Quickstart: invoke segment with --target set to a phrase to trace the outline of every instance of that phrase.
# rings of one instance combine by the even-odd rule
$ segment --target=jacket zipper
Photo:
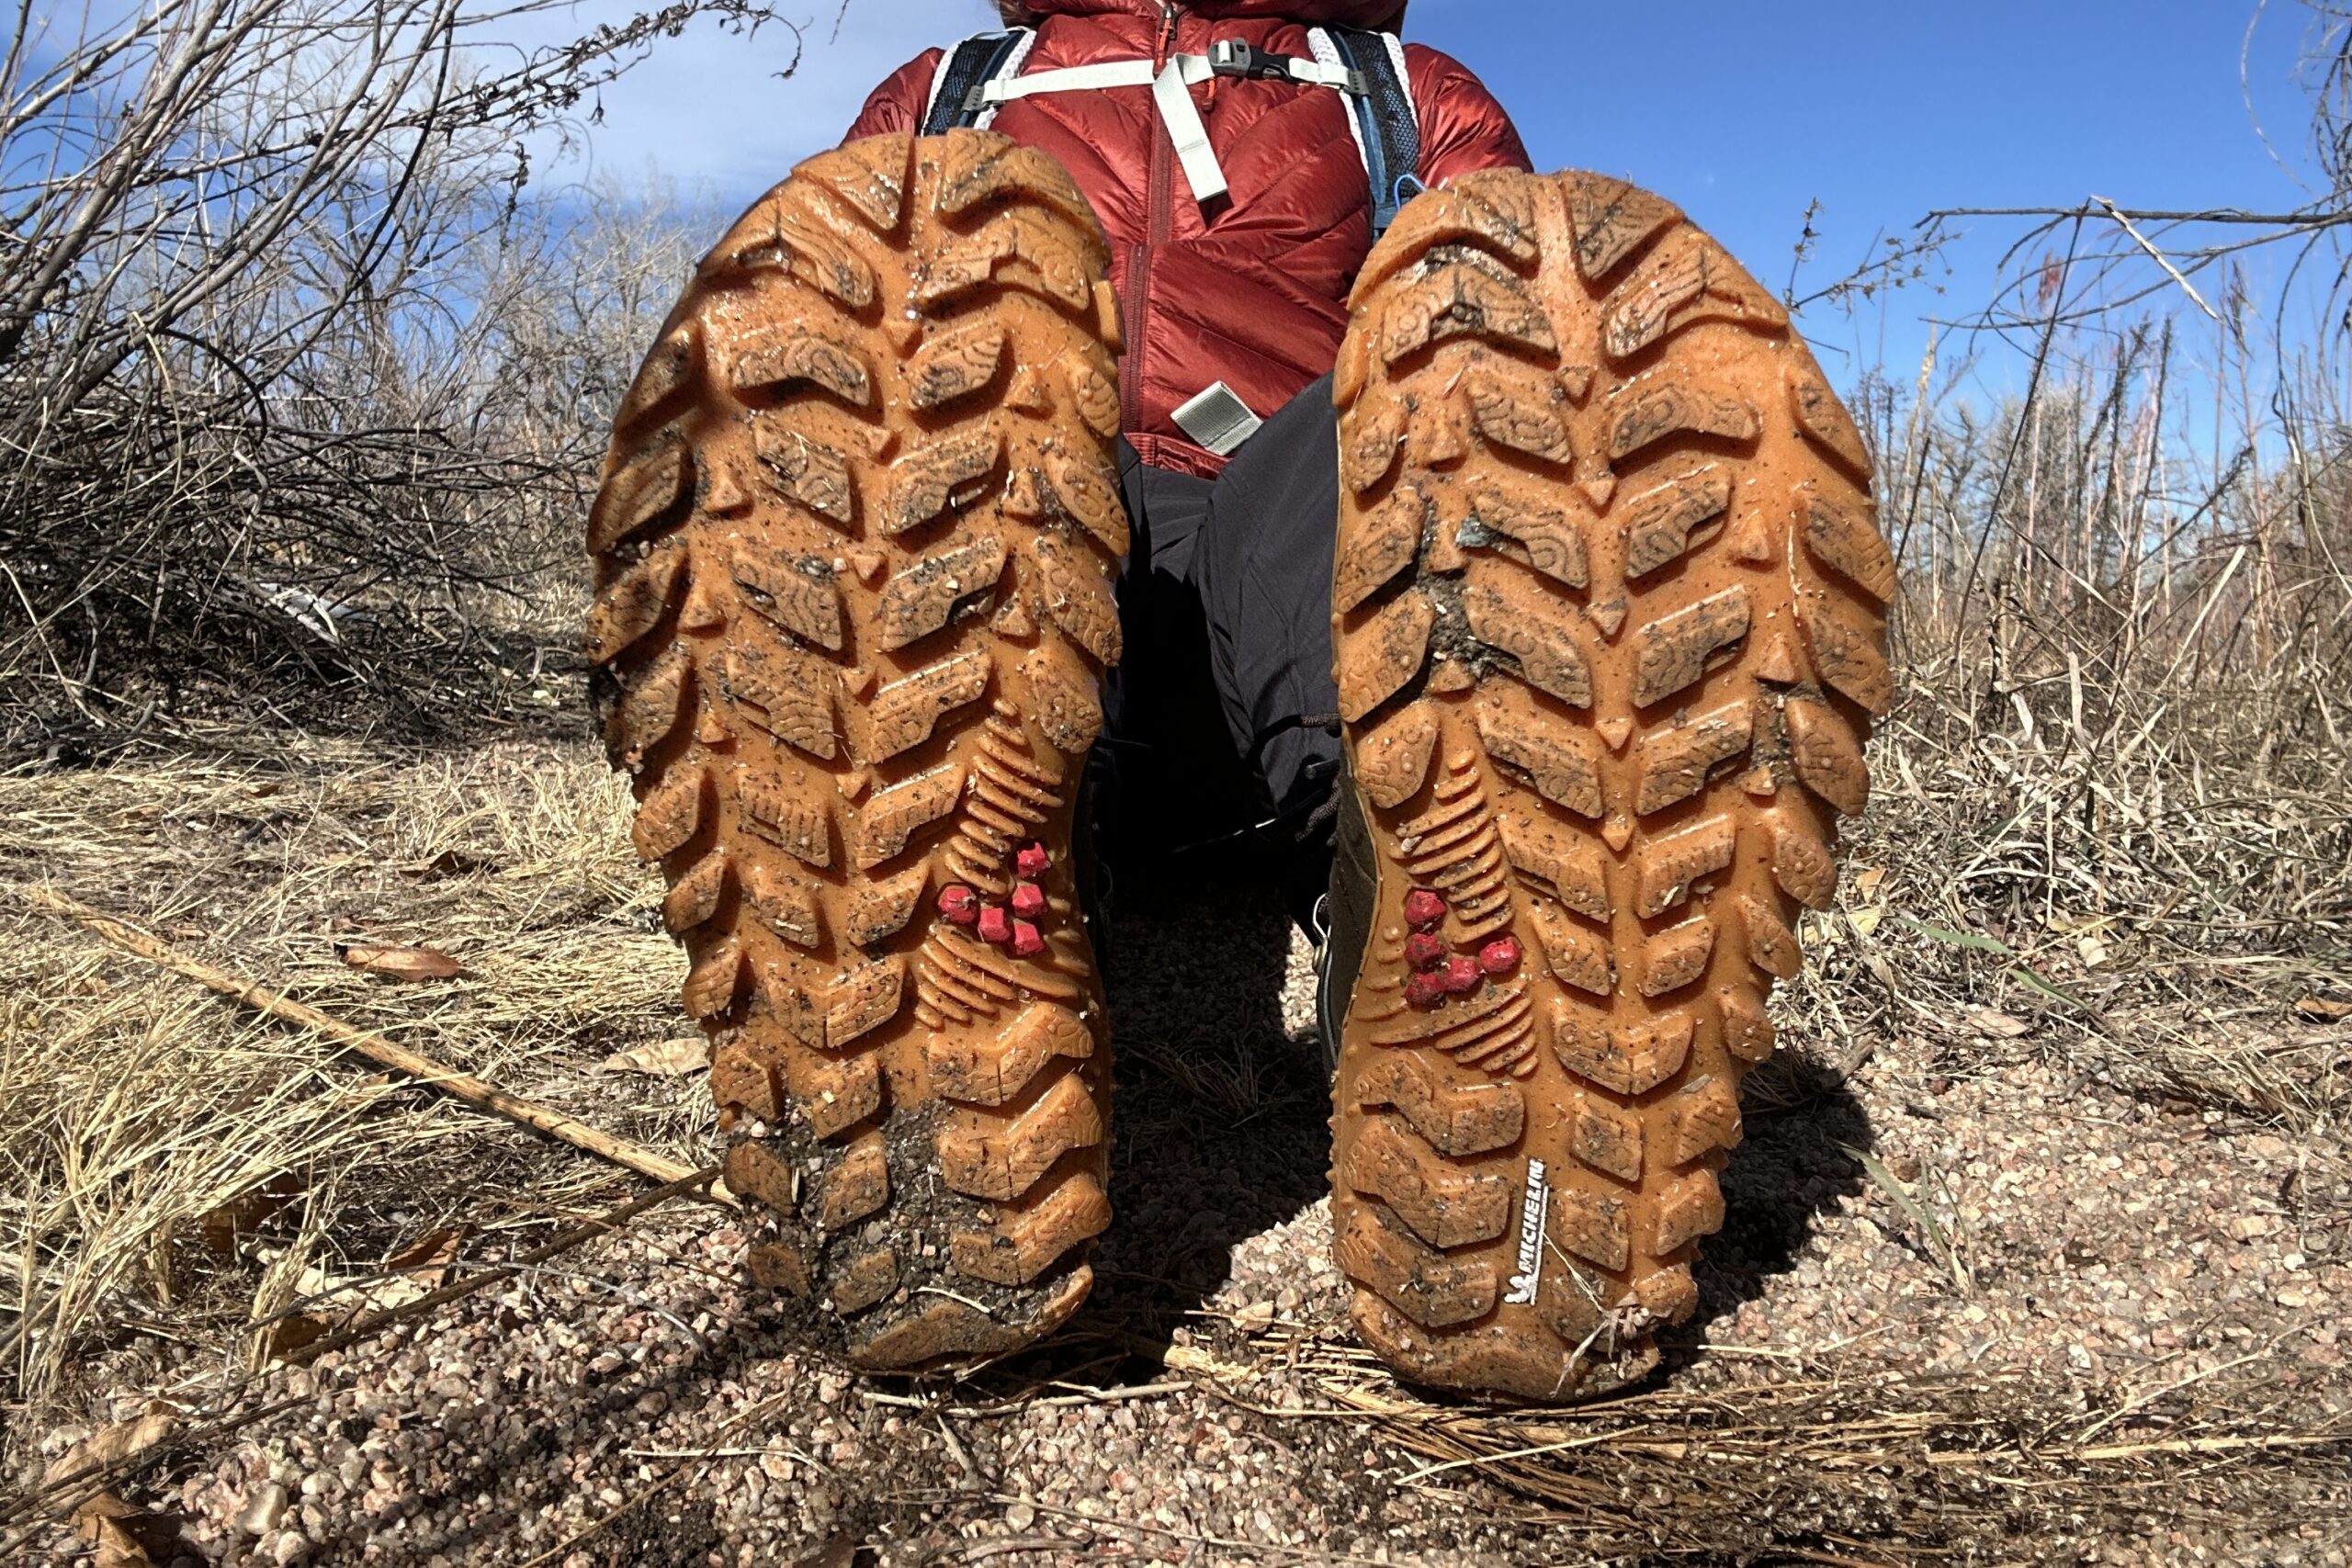
[[[1172,175],[1170,145],[1165,129],[1155,125],[1151,133],[1148,208],[1148,220],[1146,243],[1129,247],[1122,321],[1126,349],[1121,367],[1122,427],[1129,433],[1141,431],[1142,371],[1148,336],[1148,282],[1154,248],[1167,243],[1171,231]],[[1154,50],[1154,69],[1164,67],[1177,30],[1177,8],[1163,0],[1161,27]]]

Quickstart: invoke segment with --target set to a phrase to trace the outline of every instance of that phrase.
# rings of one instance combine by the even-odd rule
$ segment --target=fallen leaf
[[[160,1561],[167,1562],[179,1555],[177,1549],[183,1538],[183,1522],[177,1516],[140,1510],[109,1490],[85,1500],[74,1511],[72,1522],[84,1542],[95,1549],[95,1568],[151,1568]]]
[[[1873,898],[1885,879],[1886,874],[1884,868],[1871,866],[1857,868],[1852,878],[1852,885],[1856,892],[1864,899]]]
[[[305,1266],[297,1279],[290,1300],[305,1303],[307,1311],[321,1321],[329,1323],[356,1314],[361,1308],[351,1303],[365,1303],[364,1287],[313,1262]]]
[[[708,1040],[702,1036],[674,1038],[612,1055],[597,1064],[597,1070],[605,1072],[631,1072],[666,1077],[678,1077],[704,1070],[709,1066],[710,1051]]]
[[[267,1221],[300,1197],[304,1189],[300,1179],[292,1172],[280,1172],[255,1187],[204,1213],[199,1222],[203,1239],[208,1249],[220,1256],[232,1255],[241,1236],[253,1235]]]
[[[429,862],[401,867],[400,874],[413,882],[469,875],[492,868],[492,863],[458,849],[448,849],[442,852]]]
[[[2304,997],[2295,1004],[2295,1011],[2304,1020],[2314,1022],[2335,1022],[2352,1018],[2352,1003],[2314,997]]]
[[[1258,1374],[1250,1368],[1238,1363],[1223,1360],[1207,1352],[1190,1346],[1171,1346],[1160,1357],[1161,1363],[1170,1371],[1184,1373],[1198,1373],[1226,1382],[1246,1382],[1253,1380]]]
[[[110,1466],[137,1454],[168,1438],[178,1412],[175,1406],[159,1400],[152,1401],[136,1420],[110,1424],[98,1429],[49,1466],[44,1475],[44,1485],[92,1466]]]
[[[113,1517],[84,1517],[82,1540],[95,1547],[94,1568],[152,1568],[154,1560],[126,1527]]]
[[[296,1283],[293,1299],[308,1303],[308,1311],[281,1317],[272,1325],[268,1346],[272,1354],[283,1355],[303,1347],[329,1331],[348,1325],[365,1315],[407,1304],[444,1284],[463,1244],[473,1234],[470,1225],[436,1228],[384,1259],[375,1277],[353,1280],[314,1263],[305,1268]]]
[[[279,1318],[270,1325],[267,1339],[267,1352],[274,1357],[284,1357],[316,1341],[328,1332],[328,1325],[319,1318],[302,1313],[292,1313]]]
[[[1978,1006],[1963,1006],[1960,1010],[1962,1018],[1980,1032],[1996,1038],[2015,1039],[2030,1032],[2032,1027],[2030,1023],[1993,1009]]]
[[[469,1224],[437,1228],[386,1259],[381,1269],[388,1273],[396,1273],[419,1289],[419,1294],[440,1287],[446,1280],[448,1268],[471,1233]]]
[[[459,976],[464,971],[458,961],[446,953],[428,948],[388,944],[355,943],[340,945],[338,951],[348,966],[403,980],[444,979]]]

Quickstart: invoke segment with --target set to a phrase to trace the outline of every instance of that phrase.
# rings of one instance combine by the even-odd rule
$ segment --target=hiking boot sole
[[[1724,1220],[1716,1174],[1741,1134],[1736,1086],[1774,1044],[1764,1002],[1773,981],[1797,973],[1799,911],[1831,902],[1837,819],[1865,805],[1864,738],[1893,691],[1883,644],[1895,568],[1876,526],[1866,450],[1778,302],[1667,201],[1600,175],[1491,173],[1416,198],[1364,266],[1338,371],[1342,501],[1333,596],[1336,667],[1351,769],[1379,868],[1372,930],[1351,996],[1335,1088],[1333,1221],[1362,1337],[1399,1372],[1420,1382],[1553,1402],[1622,1387],[1656,1365],[1653,1332],[1694,1312],[1697,1245]]]
[[[1068,175],[1047,157],[982,131],[873,138],[808,160],[752,209],[703,263],[622,403],[588,536],[598,587],[590,633],[613,761],[634,777],[637,847],[668,879],[662,917],[691,955],[684,1003],[710,1033],[729,1183],[751,1213],[750,1272],[790,1304],[809,1335],[871,1370],[910,1370],[1016,1350],[1065,1321],[1089,1290],[1088,1241],[1106,1226],[1109,1039],[1070,848],[1078,783],[1102,719],[1097,685],[1120,651],[1113,579],[1128,537],[1115,475],[1117,326],[1102,230]]]

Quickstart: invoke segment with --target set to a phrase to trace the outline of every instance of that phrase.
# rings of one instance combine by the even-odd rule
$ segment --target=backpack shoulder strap
[[[951,129],[982,126],[993,118],[995,106],[982,102],[981,90],[1000,77],[1017,73],[1034,38],[1033,29],[1013,28],[1004,32],[980,35],[962,41],[942,62],[934,74],[931,96],[919,131],[922,136],[939,135]]]
[[[1405,201],[1421,187],[1418,176],[1420,142],[1418,116],[1407,77],[1401,41],[1393,34],[1334,25],[1313,29],[1310,36],[1317,55],[1357,73],[1363,90],[1346,96],[1353,132],[1365,165],[1372,194],[1374,240],[1377,241],[1394,220]]]

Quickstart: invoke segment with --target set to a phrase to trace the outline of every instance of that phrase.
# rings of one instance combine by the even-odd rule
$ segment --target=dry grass
[[[1869,378],[1855,398],[1880,467],[1882,521],[1905,568],[1894,636],[1903,692],[1872,751],[1873,804],[1855,836],[1841,908],[1809,921],[1812,963],[1792,1000],[1804,1024],[1855,1049],[1909,1034],[1954,1042],[1952,1073],[2001,1059],[2009,1031],[1972,1026],[1983,1008],[2037,1026],[2013,1032],[2098,1081],[2186,1099],[2315,1136],[2342,1127],[2350,1061],[2317,1010],[2352,999],[2352,753],[2344,694],[2352,690],[2352,443],[2342,422],[2312,412],[2340,404],[2324,367],[2260,404],[2245,394],[2254,368],[2244,310],[2206,347],[2155,323],[2094,318],[2091,288],[2060,268],[2046,279],[2031,396],[1990,414],[1937,389],[1933,350],[1914,389]],[[2184,387],[2189,364],[2209,353],[2222,367],[2201,402]]]
[[[2037,1561],[2073,1561],[2082,1548],[2182,1532],[2187,1540],[2267,1518],[2325,1540],[2352,1526],[2352,1485],[2341,1465],[2352,1416],[2291,1408],[2253,1380],[2194,1382],[2155,1396],[2083,1406],[2069,1392],[2020,1375],[1906,1379],[1878,1361],[1832,1354],[1735,1382],[1704,1379],[1568,1411],[1493,1412],[1430,1404],[1408,1396],[1360,1349],[1325,1342],[1294,1348],[1329,1400],[1427,1461],[1399,1483],[1455,1494],[1463,1505],[1494,1506],[1461,1491],[1488,1483],[1514,1501],[1505,1506],[1521,1522],[1544,1526],[1557,1545],[1623,1562],[1639,1541],[1661,1557],[1739,1562],[1807,1538],[1828,1551],[1794,1551],[1797,1560],[1894,1564],[2016,1561],[2018,1542],[2034,1541]]]
[[[17,886],[39,880],[102,902],[193,953],[627,1136],[684,1155],[696,1148],[707,1116],[696,1084],[601,1077],[585,1069],[611,1052],[677,1032],[672,998],[679,960],[650,914],[652,889],[627,850],[625,791],[582,751],[512,748],[388,765],[331,749],[258,761],[187,761],[0,781],[0,876]],[[107,948],[89,933],[14,905],[0,961],[0,1101],[12,1109],[0,1138],[0,1222],[6,1233],[9,1382],[35,1404],[182,1348],[243,1357],[238,1325],[282,1307],[306,1269],[363,1274],[398,1244],[451,1220],[496,1230],[571,1212],[616,1180],[601,1165],[555,1152]],[[466,963],[458,979],[404,985],[352,970],[336,958],[336,942],[361,938],[435,944]],[[219,1227],[275,1179],[284,1206],[223,1256]]]
[[[2013,1035],[2057,1050],[2098,1081],[2188,1099],[2313,1135],[2343,1126],[2352,1063],[2324,1013],[2352,995],[2352,795],[2337,786],[2266,790],[2248,777],[2247,751],[2220,744],[2192,718],[2165,716],[2145,754],[2118,759],[2072,731],[1989,734],[1959,722],[1954,691],[1915,678],[1875,755],[1873,806],[1854,839],[1839,908],[1808,919],[1809,968],[1789,998],[1807,1032],[1847,1042],[1850,1049],[1911,1033],[1969,1043],[1951,1062],[1955,1073],[2001,1058],[1996,1048]]]
[[[613,190],[549,189],[524,150],[578,129],[571,117],[662,41],[700,23],[755,33],[786,75],[797,62],[792,25],[740,0],[680,0],[565,38],[549,0],[163,0],[133,10],[84,3],[26,13],[0,49],[0,752],[101,754],[198,711],[294,710],[317,728],[464,726],[486,710],[514,710],[573,639],[534,637],[571,605],[576,532],[610,408],[693,254],[673,212],[648,213]]]
[[[33,1441],[111,1395],[162,1389],[195,1410],[231,1408],[259,1360],[253,1323],[286,1307],[321,1278],[369,1274],[415,1237],[456,1223],[510,1236],[607,1206],[635,1187],[600,1163],[332,1058],[300,1036],[145,968],[76,928],[15,908],[0,964],[0,1214],[7,1224],[11,1471],[29,1478]],[[584,744],[383,760],[339,747],[0,780],[0,876],[102,903],[215,963],[691,1162],[707,1134],[701,1083],[594,1073],[611,1051],[674,1034],[677,958],[653,917],[655,885],[626,850],[625,794]],[[1813,1561],[1972,1561],[1972,1540],[2154,1540],[2235,1516],[2352,1529],[2342,1473],[2351,1429],[2303,1386],[2292,1395],[2226,1375],[2150,1397],[2120,1389],[2085,1393],[2006,1371],[1984,1379],[1917,1378],[1898,1345],[1869,1356],[1729,1354],[1685,1365],[1662,1391],[1566,1414],[1424,1404],[1329,1329],[1235,1348],[1179,1370],[1218,1401],[1258,1402],[1229,1357],[1306,1374],[1306,1401],[1285,1400],[1262,1416],[1303,1434],[1344,1427],[1422,1457],[1430,1468],[1394,1490],[1417,1507],[1541,1526],[1566,1551],[1721,1560],[1809,1542]],[[2010,923],[1946,852],[1965,833],[2004,886],[2067,886],[2095,866],[2111,909],[2151,906],[2177,894],[2109,841],[2013,804],[2041,795],[1973,781],[1919,724],[1897,725],[1844,903],[1815,933],[1822,962],[1792,997],[1792,1052],[1754,1084],[1758,1115],[1799,1114],[1896,1034],[1939,1043],[1957,1077],[2028,1050],[2301,1134],[2316,1203],[2352,1194],[2332,1135],[2344,1115],[2346,1030],[2290,1024],[2290,1004],[2330,960],[2301,932],[2209,954],[2156,919],[2098,930],[2126,962],[2089,963],[2066,919]],[[1215,1121],[1320,1120],[1313,1106],[1267,1108],[1265,1020],[1193,1020],[1210,1037],[1157,1038],[1146,1020],[1131,1071]],[[428,942],[462,958],[468,972],[449,982],[399,985],[347,968],[337,940]],[[290,1172],[288,1203],[223,1255],[204,1240],[205,1222]],[[1120,1363],[1125,1343],[1062,1348],[1094,1372],[982,1381],[1022,1405]],[[2315,817],[2233,851],[2310,852],[2312,836],[2338,830]],[[1985,772],[2043,766],[2009,746]],[[1986,814],[2017,815],[2001,834],[1979,828]]]

